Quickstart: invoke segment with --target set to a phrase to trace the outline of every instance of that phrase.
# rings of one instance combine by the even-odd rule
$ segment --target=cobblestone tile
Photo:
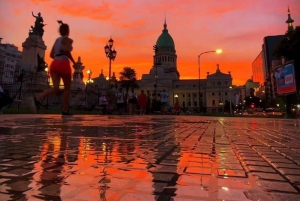
[[[251,171],[266,172],[270,173],[277,172],[271,167],[257,166],[248,166],[249,170]]]
[[[267,181],[260,180],[259,182],[259,186],[260,185],[265,189],[271,191],[281,191],[286,192],[297,193],[297,190],[293,188],[294,187],[289,184],[290,183],[284,182]]]
[[[284,181],[286,180],[281,176],[278,174],[267,173],[261,172],[254,172],[252,173],[255,177],[256,176],[261,179],[271,180]]]

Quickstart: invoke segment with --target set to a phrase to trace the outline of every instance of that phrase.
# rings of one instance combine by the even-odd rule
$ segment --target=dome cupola
[[[161,35],[159,36],[157,40],[156,45],[158,49],[169,49],[173,51],[175,51],[175,46],[174,41],[170,34],[168,32],[167,25],[165,21],[164,26],[164,28]]]

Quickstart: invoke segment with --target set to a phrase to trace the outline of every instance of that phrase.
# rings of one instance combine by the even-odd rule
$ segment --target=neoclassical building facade
[[[207,73],[206,79],[201,79],[199,84],[199,79],[180,79],[180,73],[177,67],[177,56],[174,41],[168,31],[166,21],[163,28],[161,35],[158,37],[155,48],[155,53],[153,57],[153,65],[148,74],[143,74],[142,79],[138,81],[139,87],[145,91],[151,98],[159,98],[159,95],[162,90],[166,90],[169,95],[169,103],[172,107],[177,100],[181,107],[193,108],[206,107],[208,112],[218,111],[222,111],[226,102],[234,101],[234,96],[231,92],[230,86],[232,86],[232,77],[230,73],[225,73],[221,72],[220,67],[217,63],[216,72],[211,74]]]

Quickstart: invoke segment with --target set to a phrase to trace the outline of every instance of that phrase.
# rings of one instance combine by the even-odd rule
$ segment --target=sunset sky
[[[200,0],[112,0],[108,1],[100,0],[0,0],[0,28],[0,37],[4,38],[2,43],[11,43],[17,46],[22,50],[22,44],[28,36],[28,31],[35,20],[31,14],[32,10],[36,14],[40,11],[46,25],[43,39],[47,47],[45,61],[50,64],[49,52],[55,40],[58,36],[58,19],[70,25],[71,30],[70,37],[75,40],[73,54],[76,59],[80,56],[86,68],[84,73],[86,78],[86,70],[91,69],[94,77],[99,75],[101,69],[105,70],[104,74],[108,75],[108,60],[104,53],[104,48],[111,35],[115,42],[114,45],[117,52],[117,58],[112,64],[112,71],[118,73],[126,66],[136,69],[138,78],[149,71],[152,66],[153,54],[152,48],[162,31],[166,12],[168,29],[175,42],[178,59],[178,69],[181,75],[181,79],[198,78],[197,55],[202,52],[220,48],[224,50],[221,55],[207,54],[201,56],[201,77],[204,78],[207,71],[214,72],[218,63],[223,72],[231,71],[234,84],[244,84],[247,79],[251,77],[251,66],[253,61],[260,52],[264,36],[284,34],[287,29],[287,9],[289,5],[295,26],[300,25],[300,0],[294,0]]]

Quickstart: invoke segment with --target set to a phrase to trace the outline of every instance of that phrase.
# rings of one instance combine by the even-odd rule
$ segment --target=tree
[[[273,53],[279,60],[282,56],[283,57],[287,58],[287,60],[294,60],[295,73],[295,77],[298,90],[299,90],[300,86],[300,59],[299,55],[300,49],[300,26],[297,26],[294,30],[290,30],[285,34],[285,38],[281,41],[275,49]],[[286,110],[287,116],[292,116],[291,105],[293,104],[294,100],[297,100],[297,94],[293,94],[291,95],[287,95],[286,98]]]
[[[137,83],[136,73],[134,69],[130,67],[124,67],[122,72],[120,72],[120,78],[121,87],[125,88],[126,90],[126,101],[127,99],[127,95],[130,88],[139,88],[138,84]]]

